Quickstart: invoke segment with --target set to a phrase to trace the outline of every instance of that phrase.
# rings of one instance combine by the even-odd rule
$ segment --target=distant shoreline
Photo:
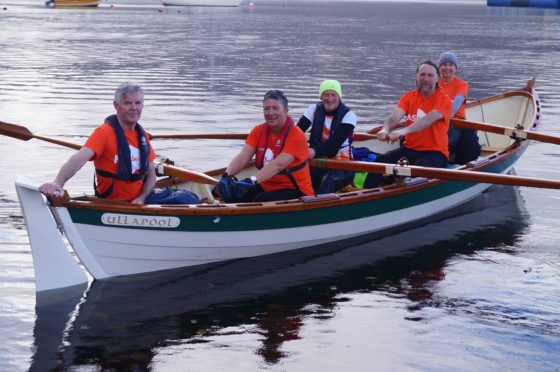
[[[261,3],[298,3],[321,2],[343,2],[366,3],[437,3],[460,4],[486,4],[486,0],[243,0],[242,6],[247,4],[248,2],[252,2],[256,4]],[[17,1],[15,0],[11,1],[0,1],[0,6],[5,6],[9,5],[14,6],[39,6],[44,5],[44,1],[40,0],[27,1],[23,0]],[[111,2],[112,1],[102,0],[101,4],[110,4]],[[145,5],[139,1],[138,5]],[[121,4],[124,5],[137,5],[135,4]],[[118,3],[118,0],[114,0],[113,2]]]

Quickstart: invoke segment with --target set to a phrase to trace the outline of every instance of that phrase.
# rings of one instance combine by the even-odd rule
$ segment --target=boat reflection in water
[[[202,336],[218,335],[223,328],[249,324],[255,326],[262,337],[262,344],[257,352],[266,363],[276,363],[283,357],[281,346],[286,341],[301,338],[299,332],[305,318],[319,308],[321,314],[329,315],[341,294],[361,291],[385,293],[391,287],[391,294],[399,293],[410,300],[412,312],[425,306],[438,306],[429,298],[434,295],[432,282],[444,279],[443,269],[454,254],[472,254],[479,250],[502,244],[511,245],[528,224],[517,188],[496,186],[456,210],[444,220],[386,237],[345,247],[329,244],[315,248],[216,264],[211,267],[195,267],[93,282],[90,287],[38,292],[36,305],[35,352],[30,370],[66,369],[72,366],[95,366],[111,370],[140,370],[149,369],[157,350],[172,344],[194,342]]]

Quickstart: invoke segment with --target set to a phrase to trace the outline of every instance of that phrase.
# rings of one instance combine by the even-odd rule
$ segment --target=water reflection
[[[334,316],[336,307],[356,293],[375,293],[382,298],[406,299],[407,321],[423,320],[419,310],[425,307],[454,307],[453,300],[447,299],[445,303],[437,300],[437,283],[444,280],[447,263],[456,255],[474,255],[480,250],[511,246],[527,224],[517,189],[505,187],[494,187],[448,216],[445,220],[387,237],[346,247],[333,244],[298,252],[241,260],[202,269],[198,268],[94,282],[88,290],[80,288],[37,295],[37,317],[34,332],[35,353],[30,370],[63,369],[78,366],[95,366],[104,370],[147,370],[158,353],[175,345],[198,344],[230,335],[253,334],[260,339],[255,353],[268,365],[278,364],[286,355],[283,344],[302,338],[301,328],[308,318],[323,320]]]

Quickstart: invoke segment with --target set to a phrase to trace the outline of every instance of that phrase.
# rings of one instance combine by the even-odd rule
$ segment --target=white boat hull
[[[477,184],[458,192],[421,204],[373,216],[334,223],[297,227],[248,231],[195,232],[172,231],[135,227],[131,228],[94,225],[74,222],[66,208],[52,207],[51,209],[58,225],[62,226],[64,233],[71,243],[73,250],[93,277],[98,279],[192,266],[276,253],[339,241],[378,232],[424,219],[459,205],[475,197],[491,185],[485,184]],[[19,187],[33,188],[18,180]]]

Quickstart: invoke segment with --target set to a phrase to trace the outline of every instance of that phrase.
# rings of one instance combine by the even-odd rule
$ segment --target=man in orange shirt
[[[443,52],[439,58],[438,64],[441,74],[441,76],[438,82],[440,88],[449,96],[453,103],[453,107],[452,116],[461,119],[466,119],[465,108],[468,91],[468,86],[467,82],[457,77],[455,74],[458,68],[458,60],[455,54],[451,52]],[[480,154],[480,146],[477,135],[475,130],[451,126],[448,131],[449,151],[454,155],[453,163],[463,164],[476,159]]]
[[[306,138],[301,129],[294,125],[293,121],[288,114],[288,102],[284,94],[278,90],[271,90],[266,93],[263,100],[263,110],[265,122],[254,127],[251,131],[242,149],[229,164],[218,186],[224,202],[258,202],[293,199],[301,196],[314,194],[307,161],[309,152]],[[238,181],[234,176],[242,171],[249,163],[255,155],[255,162],[258,172],[249,179]]]
[[[399,141],[403,136],[405,140],[403,146],[381,155],[376,159],[380,163],[395,163],[403,157],[407,159],[409,164],[432,167],[446,167],[449,158],[447,133],[452,111],[452,103],[448,96],[438,87],[439,69],[432,61],[426,61],[421,63],[417,69],[416,78],[417,89],[406,93],[401,97],[396,107],[385,121],[382,129],[377,135],[378,140],[393,143]],[[368,174],[364,184],[365,189],[376,187],[383,181],[383,176],[378,174]],[[396,129],[403,118],[406,120],[405,127],[401,129]]]
[[[76,153],[63,165],[53,182],[42,184],[39,191],[48,196],[62,195],[64,184],[80,170],[87,161],[94,160],[97,183],[94,188],[96,196],[109,199],[128,201],[134,204],[160,204],[199,203],[198,197],[192,193],[185,191],[177,192],[167,189],[154,191],[156,180],[155,167],[153,163],[155,159],[155,153],[142,126],[138,123],[143,109],[144,101],[144,93],[140,86],[128,83],[124,83],[116,90],[113,104],[117,114],[106,118],[104,123],[94,131],[80,150]]]

